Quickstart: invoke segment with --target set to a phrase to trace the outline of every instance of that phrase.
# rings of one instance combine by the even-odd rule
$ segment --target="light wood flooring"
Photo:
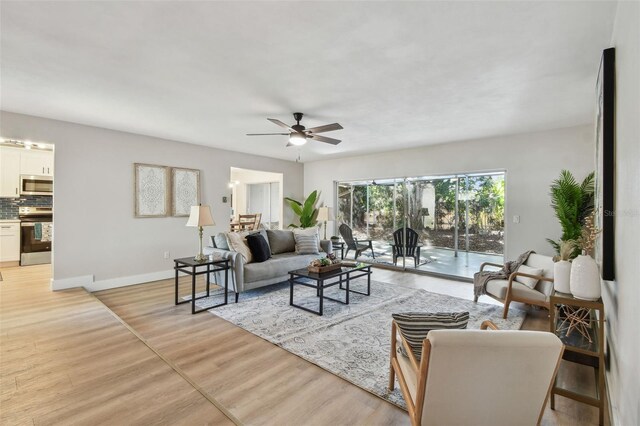
[[[78,289],[53,293],[49,291],[50,269],[46,266],[2,269],[4,281],[0,282],[1,391],[0,424],[228,424],[307,424],[312,425],[409,424],[404,411],[308,362],[207,312],[191,315],[189,305],[173,306],[173,280],[167,280],[99,292],[95,296]],[[379,269],[374,269],[374,279],[396,285],[419,288],[470,299],[471,284]],[[547,408],[543,420],[544,425],[597,424],[597,409],[557,396],[555,412]],[[593,392],[593,372],[567,363],[561,368],[560,381],[586,393]],[[530,309],[523,329],[547,329],[546,311]]]

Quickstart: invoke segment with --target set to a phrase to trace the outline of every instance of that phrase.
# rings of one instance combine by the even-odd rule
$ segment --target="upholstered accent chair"
[[[508,279],[497,279],[488,281],[486,288],[487,295],[499,301],[504,303],[504,307],[503,318],[507,318],[510,302],[515,301],[543,307],[549,309],[550,305],[550,297],[554,289],[554,263],[552,257],[531,253],[524,265],[529,267],[542,270],[541,275],[533,275],[517,271],[511,274]],[[518,279],[519,277],[530,278],[538,281],[532,289]],[[500,268],[504,266],[495,263],[485,262],[480,266],[480,271],[483,271],[485,267],[490,266]],[[477,302],[478,298],[476,296],[473,300]]]
[[[406,341],[398,331],[394,320],[392,327],[389,390],[394,390],[396,376],[405,400],[412,425],[532,425],[540,423],[546,402],[561,359],[564,347],[559,338],[550,332],[533,331],[499,330],[489,321],[485,321],[480,330],[431,330],[423,342],[421,359],[417,360]],[[400,349],[400,345],[404,346],[405,356]]]
[[[409,257],[414,259],[414,267],[417,267],[420,262],[420,250],[421,246],[418,241],[419,237],[418,233],[414,230],[410,228],[406,228],[406,233],[404,228],[396,230],[393,234],[394,242],[392,246],[393,261],[394,265],[397,264],[398,257]]]
[[[355,255],[354,259],[357,259],[360,254],[366,250],[370,249],[372,253],[373,258],[375,259],[375,255],[372,244],[372,240],[359,240],[353,237],[353,233],[351,228],[347,225],[343,223],[339,227],[339,231],[342,237],[345,242],[346,247],[345,258],[351,249],[355,251]]]

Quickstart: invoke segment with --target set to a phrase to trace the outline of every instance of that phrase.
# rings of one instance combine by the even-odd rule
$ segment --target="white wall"
[[[334,181],[361,179],[403,177],[452,173],[506,170],[506,258],[512,259],[529,248],[543,254],[554,254],[545,237],[556,239],[560,237],[560,226],[550,206],[549,186],[562,169],[569,169],[580,179],[593,170],[594,136],[593,125],[576,127],[533,133],[429,146],[422,148],[397,151],[358,157],[336,159],[305,163],[304,177],[305,194],[317,188],[321,190],[325,204],[333,207],[335,194]],[[520,215],[520,224],[511,223],[514,215]]]
[[[283,195],[300,198],[302,194],[303,165],[296,163],[104,129],[6,112],[0,112],[0,137],[55,143],[54,210],[54,264],[53,272],[56,288],[72,285],[84,285],[91,289],[141,282],[164,277],[173,266],[172,259],[194,255],[199,247],[195,228],[185,228],[186,218],[133,218],[133,163],[137,162],[200,169],[202,204],[210,204],[217,226],[205,228],[206,243],[212,233],[228,230],[229,204],[222,204],[222,197],[231,195],[228,187],[230,167],[251,168],[285,174]],[[164,251],[170,251],[170,260],[164,260]]]
[[[640,303],[640,257],[638,247],[640,240],[640,86],[638,81],[640,74],[640,4],[636,2],[619,2],[611,45],[616,48],[616,155],[615,230],[615,282],[603,282],[603,296],[606,316],[609,370],[607,376],[612,408],[612,425],[640,425],[640,321],[637,316]]]

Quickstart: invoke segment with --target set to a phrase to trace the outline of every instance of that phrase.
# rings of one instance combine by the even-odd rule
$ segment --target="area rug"
[[[325,300],[323,317],[289,306],[289,283],[283,283],[242,293],[238,304],[233,303],[208,311],[222,318],[404,409],[406,405],[398,388],[391,392],[386,389],[388,381],[392,313],[411,312],[470,312],[469,329],[478,329],[483,321],[489,319],[496,323],[500,329],[519,329],[524,321],[525,312],[511,308],[507,321],[502,318],[502,307],[404,287],[371,280],[371,296],[351,293],[349,306]],[[317,310],[319,302],[314,289],[302,286],[295,286],[295,303]],[[325,290],[325,295],[344,301],[344,291],[335,286]],[[366,278],[351,281],[351,290],[366,291]],[[196,304],[203,307],[217,302],[212,299],[199,299]]]

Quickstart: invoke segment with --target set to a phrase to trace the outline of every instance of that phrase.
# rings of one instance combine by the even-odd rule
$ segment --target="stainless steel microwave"
[[[20,195],[44,195],[53,196],[53,177],[49,176],[25,175],[20,175]]]

